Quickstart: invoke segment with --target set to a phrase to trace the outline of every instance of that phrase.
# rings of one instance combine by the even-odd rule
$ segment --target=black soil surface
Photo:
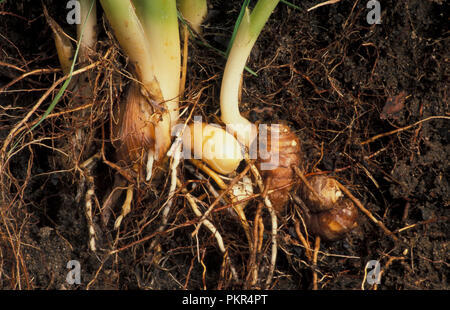
[[[280,2],[259,38],[246,65],[258,75],[244,74],[241,111],[253,121],[288,124],[302,141],[303,167],[307,174],[323,173],[334,177],[346,186],[376,220],[384,224],[394,234],[390,235],[361,211],[357,229],[337,242],[321,241],[316,266],[308,259],[293,224],[301,213],[292,199],[278,220],[278,255],[270,289],[309,290],[314,287],[313,269],[317,274],[316,288],[325,290],[346,289],[432,290],[449,288],[449,232],[450,170],[449,93],[450,55],[448,2],[435,0],[381,1],[381,22],[369,25],[367,1],[343,1],[308,10],[320,1],[293,1],[297,9]],[[168,197],[169,180],[168,173],[135,191],[131,212],[124,220],[119,230],[112,228],[126,194],[119,195],[111,211],[102,209],[118,176],[113,164],[116,159],[109,138],[111,120],[128,85],[130,66],[112,36],[99,6],[99,40],[93,61],[102,60],[92,71],[96,98],[92,105],[78,111],[73,110],[89,102],[72,102],[73,95],[67,91],[48,118],[31,131],[27,131],[50,105],[61,85],[56,86],[37,109],[33,109],[43,95],[62,76],[50,28],[46,22],[40,1],[6,1],[0,3],[0,139],[1,143],[0,250],[0,289],[233,289],[248,288],[249,252],[247,241],[239,223],[222,203],[210,218],[223,237],[227,253],[238,279],[233,279],[229,263],[225,262],[213,236],[202,227],[196,237],[191,237],[198,220],[180,191],[169,214],[167,228],[156,234],[161,222],[161,210]],[[242,1],[211,1],[202,36],[190,41],[186,96],[182,109],[189,107],[183,118],[191,112],[210,122],[218,123],[220,86],[225,60],[218,51],[225,51]],[[251,288],[265,288],[271,254],[270,215],[265,209],[262,214],[265,226],[264,245],[259,258],[258,280]],[[75,27],[67,24],[65,1],[45,0],[49,13],[71,37],[75,36]],[[89,222],[85,212],[85,193],[93,185],[93,222],[96,232],[97,250],[94,254],[89,248]],[[364,268],[370,260],[380,261],[381,283],[373,286],[364,280],[372,268]],[[66,282],[70,260],[79,261],[81,269],[81,284]],[[199,182],[189,163],[181,163],[179,177],[185,182]],[[74,133],[81,126],[86,134],[84,147],[72,146]],[[259,198],[254,198],[245,209],[247,217],[252,225]],[[86,170],[81,166],[84,161],[98,153],[105,154]],[[207,190],[204,182],[195,188],[187,187],[198,198]],[[204,207],[208,207],[215,199],[206,197]],[[314,246],[314,235],[307,238]]]

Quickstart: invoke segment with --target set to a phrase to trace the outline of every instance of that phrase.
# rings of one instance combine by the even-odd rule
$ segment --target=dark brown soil
[[[449,289],[449,174],[449,116],[449,64],[450,58],[448,2],[435,0],[381,1],[381,24],[367,24],[367,1],[343,1],[306,12],[320,1],[293,1],[298,10],[280,2],[253,49],[248,65],[258,76],[245,73],[242,98],[242,112],[254,121],[290,124],[302,142],[305,172],[312,173],[322,172],[334,176],[350,190],[374,216],[393,232],[397,240],[387,235],[369,218],[361,212],[358,229],[338,242],[322,242],[316,268],[319,289],[387,289],[400,290],[423,289]],[[114,162],[114,151],[108,140],[111,113],[128,82],[118,71],[127,69],[124,57],[115,49],[109,61],[96,68],[100,80],[96,82],[98,99],[84,119],[90,139],[77,161],[67,143],[73,133],[71,112],[47,119],[31,133],[13,139],[6,152],[15,148],[11,154],[2,153],[2,187],[0,223],[0,289],[157,289],[244,288],[244,283],[231,280],[229,268],[222,269],[223,258],[210,232],[201,228],[197,238],[190,237],[197,219],[180,193],[169,215],[169,227],[159,235],[157,251],[149,249],[161,220],[159,211],[167,199],[168,186],[164,179],[140,190],[119,232],[113,229],[113,219],[102,225],[100,208],[111,190],[116,171],[103,161],[98,161],[91,172],[95,183],[94,217],[99,251],[92,253],[88,247],[88,227],[84,209],[84,195],[87,185],[76,166],[103,148],[109,160]],[[1,88],[26,72],[38,69],[59,68],[54,44],[39,1],[7,1],[0,4],[0,137],[2,144],[45,92],[61,76],[61,72],[38,73],[24,77],[6,89]],[[193,114],[217,123],[220,83],[225,61],[214,49],[204,46],[205,42],[219,50],[225,51],[242,1],[211,1],[202,39],[191,40],[186,102],[192,105],[199,90],[207,85]],[[271,289],[313,289],[312,267],[298,239],[293,222],[296,205],[291,201],[285,217],[279,219],[278,257]],[[212,219],[228,246],[228,254],[241,280],[245,281],[249,254],[243,230],[228,211],[213,212]],[[268,214],[264,213],[266,232],[257,288],[263,288],[270,258],[270,223]],[[72,36],[76,31],[65,22],[65,1],[45,0],[50,14]],[[366,263],[371,260],[379,260],[382,272],[381,283],[375,287],[364,281]],[[81,284],[70,285],[66,280],[69,260],[79,260],[81,268]],[[106,32],[107,22],[100,22],[99,59],[111,45]],[[72,107],[67,93],[52,113],[64,112]],[[44,113],[57,89],[29,120],[28,125]],[[254,218],[256,199],[245,210],[250,221]],[[185,181],[196,179],[183,165],[180,173]],[[115,218],[121,210],[119,202],[110,217]],[[386,134],[369,142],[365,141],[380,134]]]

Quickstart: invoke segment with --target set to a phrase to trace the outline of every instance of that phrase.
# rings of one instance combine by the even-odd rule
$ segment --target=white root
[[[170,169],[171,171],[171,180],[169,192],[168,196],[169,196],[162,213],[162,224],[157,231],[162,231],[167,224],[168,220],[168,215],[173,204],[177,183],[177,169],[179,165],[182,152],[182,146],[181,141],[177,139],[172,145],[166,155],[173,158]]]
[[[94,194],[94,186],[93,179],[92,177],[88,177],[89,183],[88,181],[89,187],[86,193],[85,200],[85,208],[86,216],[88,221],[89,237],[89,249],[94,252],[96,252],[96,243],[95,230],[93,222],[92,209],[92,198]]]
[[[177,169],[179,165],[181,157],[182,151],[182,147],[181,140],[176,139],[167,153],[167,157],[168,156],[173,158],[170,169],[171,171],[171,180],[169,192],[168,199],[165,204],[164,208],[162,212],[162,222],[157,231],[158,232],[162,232],[165,228],[167,224],[168,220],[168,216],[174,200],[176,190],[177,182]],[[150,248],[153,249],[159,241],[159,238],[155,238],[151,243]]]
[[[154,162],[154,152],[152,151],[148,151],[146,167],[146,181],[148,181],[151,179],[153,166]]]
[[[122,211],[121,215],[117,218],[114,225],[114,229],[118,229],[120,226],[123,219],[131,210],[131,202],[133,198],[133,185],[129,185],[127,189],[127,192],[125,201],[123,205],[122,206]]]
[[[222,253],[229,264],[233,279],[235,280],[239,279],[237,273],[234,267],[231,263],[229,256],[227,255],[222,236],[217,229],[209,220],[205,218],[202,224],[213,234],[216,239],[219,248]],[[191,208],[195,214],[198,218],[202,218],[204,214],[200,210],[193,196],[189,194],[186,188],[182,188],[182,191],[186,198]],[[181,188],[181,183],[177,178],[177,182]]]
[[[87,190],[85,196],[85,212],[88,224],[89,236],[89,243],[88,243],[90,251],[96,252],[96,241],[95,230],[93,221],[92,208],[92,200],[95,193],[95,188],[94,179],[91,174],[91,170],[93,166],[100,157],[100,153],[98,153],[88,159],[80,165],[81,171],[82,171],[81,176],[84,184],[84,180],[87,180]]]
[[[201,174],[196,171],[193,167],[194,166],[186,165],[183,167],[187,170],[200,180],[206,181],[205,185],[215,198],[219,197],[219,193],[218,192],[212,185],[208,180],[208,179]],[[226,201],[222,198],[220,201],[221,203],[226,204]],[[196,184],[193,184],[193,186],[196,186]]]
[[[319,7],[327,5],[334,4],[340,2],[340,0],[328,0],[330,1],[326,1],[318,4],[312,7],[307,10],[308,12],[313,10]]]
[[[271,237],[272,249],[270,265],[269,273],[265,285],[265,289],[268,289],[273,277],[277,256],[277,232],[278,226],[276,213],[272,205],[272,204],[267,195],[264,200],[265,205],[270,213],[271,219]],[[254,164],[250,160],[246,154],[246,159],[248,164],[256,180],[258,186],[261,192],[264,192],[264,186],[262,178],[258,170]]]

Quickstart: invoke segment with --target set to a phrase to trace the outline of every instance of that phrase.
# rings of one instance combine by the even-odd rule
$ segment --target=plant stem
[[[149,49],[154,66],[154,71],[160,87],[166,105],[169,111],[171,120],[172,127],[177,123],[179,115],[178,110],[180,80],[181,62],[180,40],[176,4],[176,0],[133,0],[136,10],[138,16],[144,29],[149,46]]]
[[[80,60],[82,61],[86,60],[89,50],[94,48],[97,40],[97,33],[96,29],[97,25],[97,17],[96,0],[80,0],[80,7],[81,23],[77,25],[77,40],[82,39],[80,50]],[[84,30],[82,38],[81,37],[82,30],[83,32]]]
[[[137,16],[133,5],[130,0],[100,0],[104,11],[119,43],[131,61],[135,63],[138,79],[141,81],[148,92],[151,99],[158,103],[162,102],[163,100],[159,84],[156,78],[154,64],[150,50],[149,44],[143,28]]]
[[[61,68],[65,76],[71,72],[73,61],[75,52],[71,42],[64,34],[63,29],[59,25],[48,13],[47,8],[43,6],[44,15],[47,21],[52,30],[58,57]]]
[[[256,136],[256,127],[240,114],[239,109],[239,99],[240,85],[246,62],[255,43],[261,31],[279,0],[259,0],[251,13],[247,7],[240,24],[226,63],[221,89],[220,99],[222,119],[227,125],[227,129],[234,133],[240,141],[248,147]]]
[[[156,10],[150,10],[146,13],[146,19],[151,18],[152,20],[146,22],[149,26],[155,23],[156,32],[146,33],[143,26],[136,13],[135,8],[131,0],[100,0],[106,15],[114,31],[115,35],[121,46],[130,59],[135,65],[135,70],[138,78],[143,85],[145,91],[141,90],[141,92],[150,102],[154,109],[161,111],[154,112],[160,114],[160,118],[147,119],[149,125],[154,123],[155,129],[155,144],[153,149],[155,160],[163,158],[170,145],[171,139],[170,133],[171,125],[170,115],[167,112],[167,108],[172,108],[170,112],[174,113],[173,105],[169,107],[165,102],[165,98],[172,99],[172,93],[168,93],[166,87],[163,94],[160,84],[165,87],[167,80],[162,77],[161,66],[165,66],[158,57],[164,52],[155,53],[156,46],[150,46],[155,43],[159,48],[162,44],[171,46],[175,49],[177,45],[179,50],[179,38],[173,38],[174,34],[174,25],[170,25],[172,19],[165,10],[171,10],[175,9],[175,22],[177,22],[176,17],[176,8],[174,3],[170,5],[170,1],[164,4],[162,0],[157,0],[145,2],[149,7],[160,9],[160,11]],[[177,73],[172,79],[178,79],[178,81],[171,80],[177,90],[174,100],[178,100],[179,78],[180,72],[179,67]],[[171,35],[164,38],[166,23]],[[150,44],[148,37],[154,35]],[[174,68],[167,68],[167,71],[173,72]],[[172,54],[168,57],[177,57]],[[178,27],[175,32],[178,33]],[[159,40],[162,42],[156,43]]]
[[[177,0],[178,7],[184,19],[189,22],[192,28],[198,33],[201,31],[201,24],[207,13],[207,0]]]

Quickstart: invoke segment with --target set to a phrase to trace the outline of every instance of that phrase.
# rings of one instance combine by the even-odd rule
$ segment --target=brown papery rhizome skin
[[[148,151],[154,151],[155,143],[155,127],[151,120],[154,112],[151,106],[145,97],[141,94],[138,83],[132,83],[127,93],[127,96],[120,106],[120,111],[119,122],[114,127],[114,135],[113,144],[117,151],[117,155],[119,162],[122,166],[130,165],[137,172],[141,172],[136,168],[142,166],[147,159]]]
[[[259,145],[259,147],[266,147],[268,155],[267,158],[263,159],[259,158],[257,162],[257,166],[261,173],[261,175],[266,182],[266,186],[271,190],[283,187],[282,189],[273,192],[269,194],[269,198],[276,212],[279,214],[284,212],[286,205],[289,200],[289,193],[293,186],[288,186],[286,185],[293,183],[295,173],[293,167],[294,165],[298,167],[301,162],[301,147],[299,139],[291,130],[288,126],[281,124],[277,126],[267,126],[267,139],[264,139],[267,145]],[[267,164],[273,162],[277,162],[274,158],[278,157],[278,163],[273,169],[269,170],[262,169],[263,164]],[[272,137],[273,131],[278,127],[279,142],[272,146]]]
[[[343,194],[340,190],[335,179],[327,176],[317,175],[308,179],[309,187],[301,183],[300,193],[307,208],[304,213],[307,226],[310,233],[320,236],[326,240],[335,240],[339,239],[352,230],[357,227],[358,211],[351,200],[344,198]],[[269,198],[274,208],[278,215],[283,215],[289,199],[289,193],[292,189],[295,178],[295,172],[293,166],[301,168],[302,153],[300,141],[288,126],[284,125],[278,125],[278,132],[279,138],[277,143],[272,144],[272,136],[277,127],[268,126],[267,131],[267,138],[261,140],[267,144],[258,146],[261,148],[266,148],[268,155],[263,159],[259,157],[257,163],[258,168],[269,190],[276,190],[269,194]],[[262,169],[263,164],[266,164],[266,169],[268,163],[277,163],[272,169],[268,170]],[[273,159],[278,157],[278,161]]]
[[[309,232],[315,235],[321,236],[324,240],[336,240],[343,237],[352,230],[357,227],[358,211],[356,207],[352,201],[344,197],[337,184],[337,181],[331,177],[320,175],[316,175],[308,179],[309,187],[304,184],[301,185],[300,193],[305,204],[308,210],[304,210],[305,218]]]
[[[311,191],[310,188],[304,185],[301,188],[303,198],[307,203],[310,210],[315,213],[331,209],[343,195],[336,182],[336,180],[330,177],[322,175],[312,176],[308,181],[309,185],[315,191]]]
[[[332,209],[316,213],[311,213],[306,220],[308,228],[312,234],[321,236],[324,239],[331,241],[341,239],[346,234],[358,226],[357,221],[358,215],[358,211],[353,202],[347,199],[341,199],[336,203]]]

